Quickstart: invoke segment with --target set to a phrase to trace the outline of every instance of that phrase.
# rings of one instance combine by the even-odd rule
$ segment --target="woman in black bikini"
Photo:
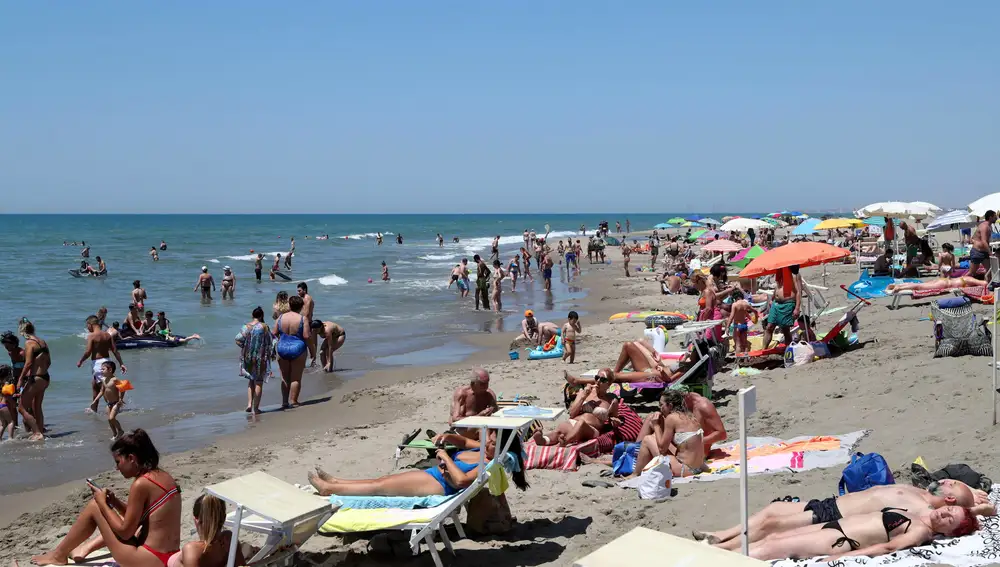
[[[48,370],[51,364],[51,358],[47,343],[36,336],[33,324],[26,318],[22,318],[19,324],[19,332],[25,339],[25,347],[24,351],[25,359],[16,387],[21,394],[18,410],[26,427],[32,431],[31,441],[43,440],[44,420],[42,405],[44,394],[50,382]]]
[[[126,478],[134,479],[130,487],[127,502],[119,500],[110,490],[87,483],[94,495],[67,534],[53,550],[43,555],[32,557],[32,562],[37,565],[65,565],[69,558],[82,561],[87,554],[106,546],[117,564],[129,567],[165,567],[170,556],[180,549],[181,500],[179,488],[172,476],[158,468],[159,454],[144,430],[137,429],[118,439],[111,447],[118,471]],[[95,539],[86,540],[96,531],[100,533]]]
[[[824,556],[830,561],[843,556],[877,556],[903,549],[922,545],[930,541],[938,534],[950,537],[958,537],[970,534],[978,529],[978,523],[974,514],[967,509],[959,506],[946,506],[938,509],[910,510],[895,508],[885,508],[877,513],[852,516],[823,524],[818,524],[772,535],[750,546],[750,556],[762,560],[785,559],[799,559]]]

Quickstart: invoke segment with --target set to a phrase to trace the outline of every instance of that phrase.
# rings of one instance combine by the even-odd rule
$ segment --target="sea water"
[[[126,318],[133,280],[139,279],[148,294],[145,310],[165,311],[176,334],[199,333],[204,339],[179,348],[122,351],[134,389],[119,419],[126,429],[141,427],[149,430],[161,451],[179,451],[204,445],[216,436],[245,429],[246,380],[238,376],[238,350],[233,339],[256,306],[263,306],[268,324],[276,292],[283,290],[294,296],[296,283],[305,280],[315,301],[315,318],[336,321],[347,330],[347,343],[336,356],[336,373],[308,370],[303,379],[303,400],[315,397],[372,369],[405,365],[431,365],[458,361],[475,350],[459,337],[472,333],[516,331],[524,308],[533,308],[540,319],[561,323],[583,293],[557,264],[552,294],[544,293],[538,268],[531,262],[535,283],[519,280],[516,294],[505,281],[502,314],[473,311],[473,297],[460,301],[455,286],[448,288],[450,271],[462,259],[478,254],[488,258],[493,237],[499,235],[504,267],[522,243],[522,230],[532,229],[542,236],[548,223],[553,248],[559,239],[587,240],[578,231],[585,224],[590,235],[600,220],[625,222],[625,215],[10,215],[0,217],[0,248],[5,267],[0,272],[0,330],[15,330],[21,316],[29,317],[52,352],[51,384],[45,395],[45,414],[50,433],[44,444],[17,440],[0,444],[2,494],[52,484],[108,468],[109,435],[103,402],[98,415],[85,411],[91,400],[90,362],[75,366],[84,351],[85,318],[106,305],[109,323]],[[234,300],[221,300],[221,287],[206,304],[194,288],[202,266],[206,266],[219,284],[225,264],[232,267],[238,282]],[[81,246],[64,246],[64,241],[88,243],[92,265],[100,255],[108,265],[107,278],[73,278],[67,271],[79,267]],[[292,236],[297,241],[290,282],[269,280],[267,273],[276,253],[286,254]],[[646,229],[672,215],[628,215],[634,230]],[[266,411],[281,403],[277,379],[266,384],[262,404]],[[255,283],[252,260],[257,252],[265,254],[263,282]],[[154,263],[147,253],[163,239],[169,246]],[[381,282],[381,261],[389,266],[391,282]],[[253,427],[267,427],[267,413]],[[376,232],[384,234],[383,245],[376,245]],[[442,247],[435,241],[438,232],[446,239]]]

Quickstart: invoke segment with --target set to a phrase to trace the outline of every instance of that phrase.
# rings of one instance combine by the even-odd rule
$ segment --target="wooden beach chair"
[[[643,527],[637,527],[606,544],[587,556],[573,562],[573,567],[619,567],[626,564],[642,565],[647,564],[659,567],[768,567],[770,563],[750,558],[743,555]]]

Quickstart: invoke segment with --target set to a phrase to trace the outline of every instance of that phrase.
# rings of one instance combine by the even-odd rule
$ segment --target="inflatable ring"
[[[657,326],[663,326],[665,329],[670,330],[675,328],[685,322],[685,318],[673,315],[653,315],[645,318],[645,323],[647,328],[653,328]]]

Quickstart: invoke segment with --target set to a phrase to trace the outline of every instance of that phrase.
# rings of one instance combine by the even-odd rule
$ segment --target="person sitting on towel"
[[[757,542],[780,532],[788,533],[799,528],[836,521],[844,518],[876,513],[885,508],[895,508],[913,510],[937,509],[955,505],[970,509],[975,515],[992,516],[997,514],[985,491],[971,489],[968,485],[956,480],[947,479],[929,484],[927,489],[900,484],[875,486],[866,490],[820,500],[811,500],[804,505],[797,502],[773,502],[749,519],[748,542]],[[692,532],[696,540],[707,539],[709,543],[731,551],[737,551],[741,545],[741,524],[725,530],[717,532]]]
[[[901,283],[888,285],[886,289],[890,292],[909,291],[940,291],[970,287],[978,287],[983,285],[983,281],[970,276],[961,276],[953,278],[943,277],[925,282],[917,283]]]
[[[640,446],[632,476],[640,476],[647,466],[654,464],[654,459],[667,460],[674,477],[684,477],[710,471],[705,462],[704,432],[698,420],[685,403],[682,392],[667,389],[661,396],[659,405],[662,418],[659,426],[653,424],[651,433],[639,438]]]
[[[960,537],[974,533],[980,527],[975,515],[967,509],[959,506],[947,506],[934,510],[923,508],[884,508],[879,511],[806,527],[774,535],[749,546],[749,556],[763,560],[786,559],[799,559],[824,556],[830,564],[844,556],[860,556],[873,557],[929,543],[938,535],[950,537]]]
[[[526,467],[523,460],[521,443],[517,431],[505,430],[489,432],[485,447],[480,442],[454,434],[440,434],[433,441],[440,447],[451,445],[459,449],[451,455],[443,449],[437,449],[438,466],[430,469],[405,471],[374,479],[348,480],[335,477],[319,469],[308,474],[309,481],[321,496],[387,496],[414,497],[434,495],[453,495],[471,485],[478,475],[480,451],[485,451],[486,464],[494,458],[496,447],[505,447],[509,438],[513,436],[509,450],[516,462],[511,477],[515,485],[522,490],[529,488],[524,473]]]
[[[713,403],[708,399],[697,393],[688,391],[682,386],[676,390],[683,393],[684,406],[693,413],[703,431],[702,439],[706,456],[710,452],[713,444],[724,442],[728,436],[721,418]],[[663,430],[665,417],[662,412],[656,411],[646,418],[638,439],[642,439],[652,433]]]

